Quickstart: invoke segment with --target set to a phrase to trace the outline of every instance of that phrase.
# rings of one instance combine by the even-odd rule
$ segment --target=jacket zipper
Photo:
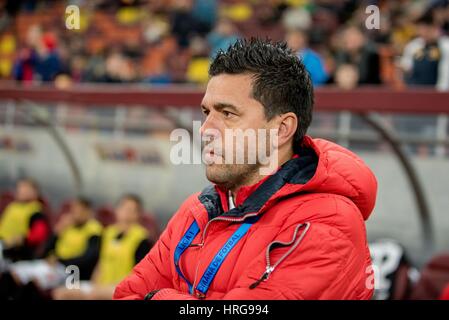
[[[204,246],[204,243],[207,230],[210,224],[215,221],[220,221],[237,222],[241,222],[248,218],[249,217],[255,216],[259,213],[256,212],[251,213],[247,214],[240,218],[222,217],[218,217],[214,218],[207,223],[203,232],[202,237],[202,241],[200,244],[196,244],[196,246]]]
[[[201,243],[197,244],[192,244],[189,246],[194,247],[200,247],[200,252],[203,247],[204,247],[205,243],[205,239],[207,230],[210,224],[215,221],[220,221],[237,222],[241,222],[250,217],[255,216],[259,213],[255,212],[254,212],[244,215],[243,217],[239,218],[222,217],[218,217],[214,218],[207,223],[203,232],[202,236]],[[192,288],[197,298],[205,298],[204,294],[201,293],[196,291],[196,288],[195,290],[200,261],[198,261],[196,268],[194,280]]]
[[[268,246],[266,250],[266,270],[258,280],[252,284],[251,284],[249,288],[252,289],[256,288],[262,281],[266,281],[277,266],[291,254],[301,242],[308,230],[310,226],[310,222],[305,222],[307,223],[302,223],[297,226],[293,235],[292,240],[288,242],[276,241],[271,242]],[[275,244],[280,244],[284,246],[289,246],[294,245],[273,265],[271,265],[270,256],[271,247]],[[298,239],[296,239],[300,228],[301,228],[304,226],[306,227]]]

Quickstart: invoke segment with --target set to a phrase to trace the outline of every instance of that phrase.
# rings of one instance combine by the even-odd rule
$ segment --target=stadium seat
[[[141,215],[140,223],[149,231],[150,236],[150,240],[157,241],[157,240],[159,236],[159,231],[157,222],[153,214],[147,212]]]
[[[424,267],[421,272],[421,278],[413,289],[411,297],[412,300],[432,300],[440,298],[441,295],[444,289],[449,282],[449,252],[445,252],[437,255],[432,258]]]
[[[62,216],[69,211],[71,202],[72,201],[68,200],[66,201],[65,201],[60,205],[58,210],[56,212],[52,217],[52,221],[51,222],[53,227],[56,224]]]
[[[115,219],[114,211],[108,206],[102,206],[96,210],[96,214],[95,216],[98,221],[104,226],[107,226],[113,223],[114,223]]]

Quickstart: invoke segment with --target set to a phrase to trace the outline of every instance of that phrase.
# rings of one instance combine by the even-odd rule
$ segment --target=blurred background
[[[155,238],[185,198],[208,185],[202,165],[173,165],[170,161],[170,132],[177,127],[192,132],[192,120],[202,120],[199,104],[207,82],[210,59],[221,49],[225,49],[239,38],[259,37],[285,41],[303,61],[315,85],[316,107],[310,135],[332,140],[358,153],[372,168],[380,182],[376,208],[366,226],[374,260],[379,269],[375,297],[379,299],[438,298],[449,281],[449,247],[449,146],[449,0],[400,0],[396,1],[330,0],[76,0],[0,0],[0,215],[16,198],[18,181],[31,177],[39,190],[38,200],[43,204],[42,211],[52,229],[79,194],[90,198],[94,217],[105,227],[114,223],[114,209],[122,195],[131,193],[141,197],[151,238]],[[68,28],[67,21],[73,21],[73,12],[65,10],[70,4],[79,9],[79,28]],[[367,29],[367,22],[377,18],[379,28]],[[379,13],[367,10],[372,4]]]

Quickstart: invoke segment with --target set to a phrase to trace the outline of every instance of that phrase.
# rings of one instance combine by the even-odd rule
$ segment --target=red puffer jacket
[[[236,208],[228,210],[227,193],[213,185],[190,197],[184,202],[150,252],[116,288],[114,295],[115,299],[207,299],[370,299],[373,292],[373,277],[364,221],[368,218],[374,207],[376,197],[377,183],[373,174],[360,158],[349,151],[328,141],[306,137],[298,151],[298,155],[287,162],[275,173],[253,186],[240,188],[236,196]]]

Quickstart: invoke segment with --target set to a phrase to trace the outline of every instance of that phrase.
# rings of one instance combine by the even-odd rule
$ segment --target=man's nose
[[[209,114],[205,119],[202,124],[199,130],[201,136],[209,135],[217,130],[218,130],[218,125],[217,120],[214,116],[213,114]]]

